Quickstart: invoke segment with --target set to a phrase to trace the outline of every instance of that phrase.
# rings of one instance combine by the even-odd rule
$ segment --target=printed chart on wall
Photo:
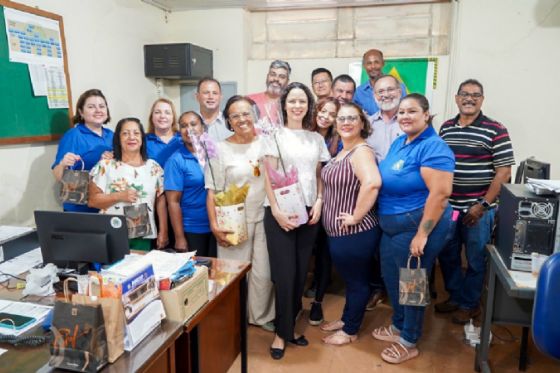
[[[58,21],[13,9],[4,7],[4,13],[6,33],[8,39],[9,57],[10,62],[18,62],[27,64],[34,95],[47,97],[49,109],[62,108],[68,108],[68,96],[64,66],[64,60],[61,35]]]
[[[420,93],[426,96],[432,105],[433,92],[437,87],[438,58],[434,57],[427,57],[425,58],[411,58],[389,59],[385,60],[385,65],[383,69],[383,73],[392,75],[405,84],[407,92],[403,92],[403,96],[409,93]],[[368,75],[362,67],[362,62],[354,62],[349,64],[349,75],[353,77],[360,85],[368,81]]]

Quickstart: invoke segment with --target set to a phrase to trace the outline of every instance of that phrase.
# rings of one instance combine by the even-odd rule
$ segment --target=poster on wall
[[[385,64],[382,73],[391,75],[404,84],[407,92],[403,92],[403,96],[409,93],[420,93],[426,96],[432,105],[433,92],[437,87],[438,57],[426,57],[424,58],[409,58],[389,59],[385,60]],[[360,85],[367,82],[368,76],[362,66],[362,62],[354,62],[349,64],[349,75]]]

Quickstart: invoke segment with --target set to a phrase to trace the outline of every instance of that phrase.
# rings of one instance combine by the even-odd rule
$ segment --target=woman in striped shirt
[[[323,168],[321,175],[324,185],[324,202],[322,220],[327,233],[330,251],[334,265],[346,283],[346,303],[340,320],[332,321],[321,326],[322,330],[335,332],[322,340],[327,344],[340,345],[350,343],[357,339],[357,334],[363,319],[365,308],[371,294],[371,277],[375,248],[372,243],[377,242],[380,234],[377,219],[372,209],[381,186],[381,178],[376,164],[374,151],[365,141],[371,132],[370,124],[360,107],[353,103],[341,104],[336,119],[336,129],[343,143],[343,150]]]

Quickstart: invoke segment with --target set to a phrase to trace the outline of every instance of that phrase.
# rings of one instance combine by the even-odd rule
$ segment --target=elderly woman
[[[143,237],[132,239],[130,243],[131,249],[146,250],[151,249],[151,240],[157,238],[157,248],[163,248],[167,243],[167,223],[163,190],[163,171],[157,162],[147,158],[145,135],[141,122],[135,118],[124,118],[119,121],[116,127],[113,144],[114,158],[109,160],[101,160],[91,171],[91,180],[89,186],[89,206],[99,209],[101,213],[114,214],[124,214],[124,207],[146,203],[148,208],[149,223],[151,227],[151,233]],[[159,224],[159,233],[155,225],[154,210],[158,210]]]
[[[218,257],[221,258],[250,261],[252,265],[248,285],[248,311],[249,323],[262,326],[267,330],[273,330],[274,310],[274,300],[270,275],[270,267],[263,222],[265,193],[264,172],[263,162],[266,150],[263,140],[255,136],[254,123],[256,116],[252,108],[254,102],[248,97],[235,95],[227,101],[223,114],[228,127],[234,134],[223,141],[217,144],[217,158],[211,160],[212,172],[207,166],[205,176],[208,192],[207,205],[211,228],[218,242]],[[234,184],[240,187],[245,184],[249,184],[249,190],[245,202],[246,219],[248,230],[248,240],[232,247],[226,238],[226,232],[219,227],[216,218],[214,197],[216,192],[224,190],[229,184]]]
[[[322,302],[325,293],[330,281],[332,263],[327,243],[327,236],[322,223],[320,225],[314,249],[315,258],[314,275],[311,287],[305,293],[305,297],[314,298],[311,304],[311,308],[308,321],[311,325],[316,326],[321,324],[323,320]],[[335,119],[340,105],[338,101],[331,97],[327,97],[318,101],[313,114],[313,121],[315,125],[315,129],[323,138],[331,156],[335,157],[342,148],[342,143],[335,129]]]
[[[57,181],[61,180],[65,168],[82,169],[89,171],[101,159],[110,159],[112,155],[113,131],[103,126],[110,121],[110,115],[106,99],[102,92],[97,89],[91,89],[84,92],[77,101],[75,115],[72,119],[75,126],[66,132],[60,141],[55,160],[52,166],[53,173]],[[79,205],[67,202],[63,204],[64,211],[96,212],[99,210],[83,205]]]
[[[195,150],[191,136],[200,136],[204,131],[202,119],[197,113],[190,111],[182,114],[179,119],[180,132],[184,145],[170,157],[165,167],[165,179],[164,186],[169,208],[169,212],[175,238],[175,249],[179,251],[197,251],[198,256],[216,257],[217,253],[216,241],[211,231],[206,206],[207,192],[204,186],[204,173],[195,155]]]
[[[360,107],[353,103],[346,103],[341,105],[336,118],[336,129],[343,143],[343,149],[322,170],[322,177],[324,185],[324,203],[322,219],[328,238],[328,244],[335,267],[346,283],[346,302],[341,319],[322,325],[321,330],[336,332],[322,339],[326,344],[341,345],[349,343],[357,339],[357,334],[363,319],[365,308],[371,294],[371,271],[376,247],[372,243],[378,242],[380,232],[377,219],[373,211],[373,207],[381,184],[381,178],[375,162],[375,153],[365,140],[371,132],[370,124]]]
[[[314,129],[312,118],[314,100],[309,88],[302,83],[294,82],[289,84],[281,97],[281,103],[284,125],[274,136],[272,152],[281,159],[285,167],[292,166],[296,168],[309,218],[309,223],[298,225],[298,216],[282,211],[277,202],[271,185],[270,178],[267,171],[266,185],[267,197],[264,222],[271,269],[271,274],[275,289],[276,334],[270,349],[272,359],[282,359],[287,342],[300,346],[308,345],[307,339],[302,335],[297,335],[294,330],[296,317],[301,308],[301,301],[312,249],[319,227],[322,205],[322,185],[320,174],[322,162],[328,161],[330,157],[323,138]]]
[[[146,138],[147,140],[147,152],[148,158],[153,159],[163,168],[171,155],[178,149],[182,147],[182,142],[180,134],[177,129],[176,109],[170,100],[164,98],[160,98],[153,103],[150,111],[148,129]]]
[[[381,354],[382,359],[388,362],[397,364],[418,356],[419,352],[416,345],[422,333],[424,313],[424,307],[399,305],[399,269],[407,266],[407,261],[410,255],[421,259],[421,265],[429,274],[437,256],[445,244],[451,225],[451,208],[448,203],[448,198],[451,192],[454,167],[454,155],[445,142],[440,138],[432,127],[428,101],[424,96],[417,94],[409,94],[401,101],[397,116],[400,127],[405,134],[394,141],[386,157],[379,166],[383,182],[378,203],[378,211],[382,233],[380,252],[383,278],[394,310],[391,326],[376,328],[372,334],[375,339],[392,343],[390,347],[383,350]],[[416,260],[411,261],[416,266]]]

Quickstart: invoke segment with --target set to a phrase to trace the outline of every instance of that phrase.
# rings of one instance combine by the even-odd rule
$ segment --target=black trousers
[[[294,336],[295,319],[300,309],[309,262],[316,237],[319,228],[319,224],[310,225],[304,224],[293,230],[285,232],[278,224],[272,214],[270,206],[265,209],[264,225],[271,269],[271,278],[275,288],[275,306],[276,316],[275,320],[276,334],[285,340],[291,340]]]
[[[325,230],[321,223],[319,223],[320,226],[317,234],[315,250],[315,262],[314,279],[316,290],[315,301],[322,302],[328,286],[330,282],[332,267],[332,262],[328,244],[327,235]]]
[[[188,251],[197,251],[196,256],[212,257],[217,257],[217,243],[215,238],[212,233],[191,233],[185,232],[185,236],[187,243],[188,247]]]

